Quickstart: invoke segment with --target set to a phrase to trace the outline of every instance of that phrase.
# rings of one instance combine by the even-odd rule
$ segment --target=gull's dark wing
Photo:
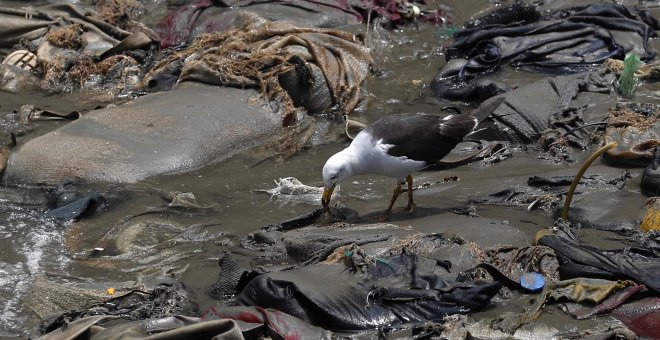
[[[454,115],[447,119],[432,115],[424,114],[395,114],[379,120],[367,127],[366,131],[376,140],[382,139],[383,143],[394,145],[387,152],[391,155],[397,157],[403,156],[410,159],[430,163],[440,160],[444,157],[469,133],[473,130],[477,123],[476,119],[468,114]]]

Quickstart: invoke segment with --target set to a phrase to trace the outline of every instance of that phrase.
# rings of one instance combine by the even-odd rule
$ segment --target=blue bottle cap
[[[537,272],[529,272],[522,275],[520,279],[520,285],[525,289],[532,292],[538,292],[543,288],[545,284],[545,280],[544,276]]]

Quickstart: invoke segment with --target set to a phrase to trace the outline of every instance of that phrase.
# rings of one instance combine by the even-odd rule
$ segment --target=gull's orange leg
[[[395,202],[402,191],[401,187],[401,183],[398,182],[393,192],[393,197],[392,195],[391,201],[385,213],[381,218],[381,220],[385,220],[389,219],[391,211]]]
[[[415,205],[413,199],[413,179],[411,175],[408,175],[406,178],[408,194],[408,203],[405,209],[410,213],[411,213],[415,211]]]

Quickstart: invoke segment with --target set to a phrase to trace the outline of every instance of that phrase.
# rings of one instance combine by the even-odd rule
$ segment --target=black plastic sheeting
[[[458,313],[465,314],[482,309],[490,304],[491,299],[501,288],[501,283],[493,282],[477,285],[473,283],[450,280],[446,263],[403,253],[398,255],[380,259],[362,271],[337,264],[319,264],[287,271],[274,272],[258,276],[250,281],[238,296],[238,302],[243,305],[276,309],[323,328],[335,331],[356,331],[396,325],[412,325],[429,321],[440,322],[445,316]]]
[[[57,221],[64,222],[79,218],[86,214],[96,210],[99,206],[106,203],[106,200],[104,196],[98,193],[93,193],[65,205],[48,211],[44,213],[44,217],[53,219]]]
[[[626,279],[631,279],[644,284],[651,290],[660,293],[660,258],[650,251],[637,248],[630,248],[611,250],[602,250],[591,245],[578,243],[559,236],[548,235],[540,238],[537,243],[555,249],[560,266],[559,271],[562,280],[581,277],[611,279],[609,280]]]
[[[593,4],[588,6],[554,11],[539,20],[541,16],[532,6],[514,5],[500,9],[482,20],[476,20],[468,24],[466,28],[455,33],[454,42],[446,53],[448,63],[435,77],[431,86],[437,96],[454,100],[470,100],[456,96],[457,88],[468,86],[470,81],[476,77],[494,72],[504,65],[510,65],[552,74],[570,74],[586,71],[610,58],[623,60],[626,54],[632,51],[638,54],[644,62],[655,58],[655,52],[649,49],[648,40],[657,36],[655,30],[660,29],[660,24],[648,11],[633,9],[618,5],[608,4]],[[519,12],[525,15],[514,15]]]

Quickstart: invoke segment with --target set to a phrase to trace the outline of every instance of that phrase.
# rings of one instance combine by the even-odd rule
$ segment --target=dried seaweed
[[[143,13],[144,8],[137,0],[99,0],[96,4],[96,10],[100,18],[107,23],[124,29],[128,29],[138,17]]]
[[[78,50],[82,48],[86,45],[86,42],[82,36],[84,32],[81,24],[71,24],[59,29],[49,32],[46,36],[47,41],[55,46],[68,49],[74,50]]]

